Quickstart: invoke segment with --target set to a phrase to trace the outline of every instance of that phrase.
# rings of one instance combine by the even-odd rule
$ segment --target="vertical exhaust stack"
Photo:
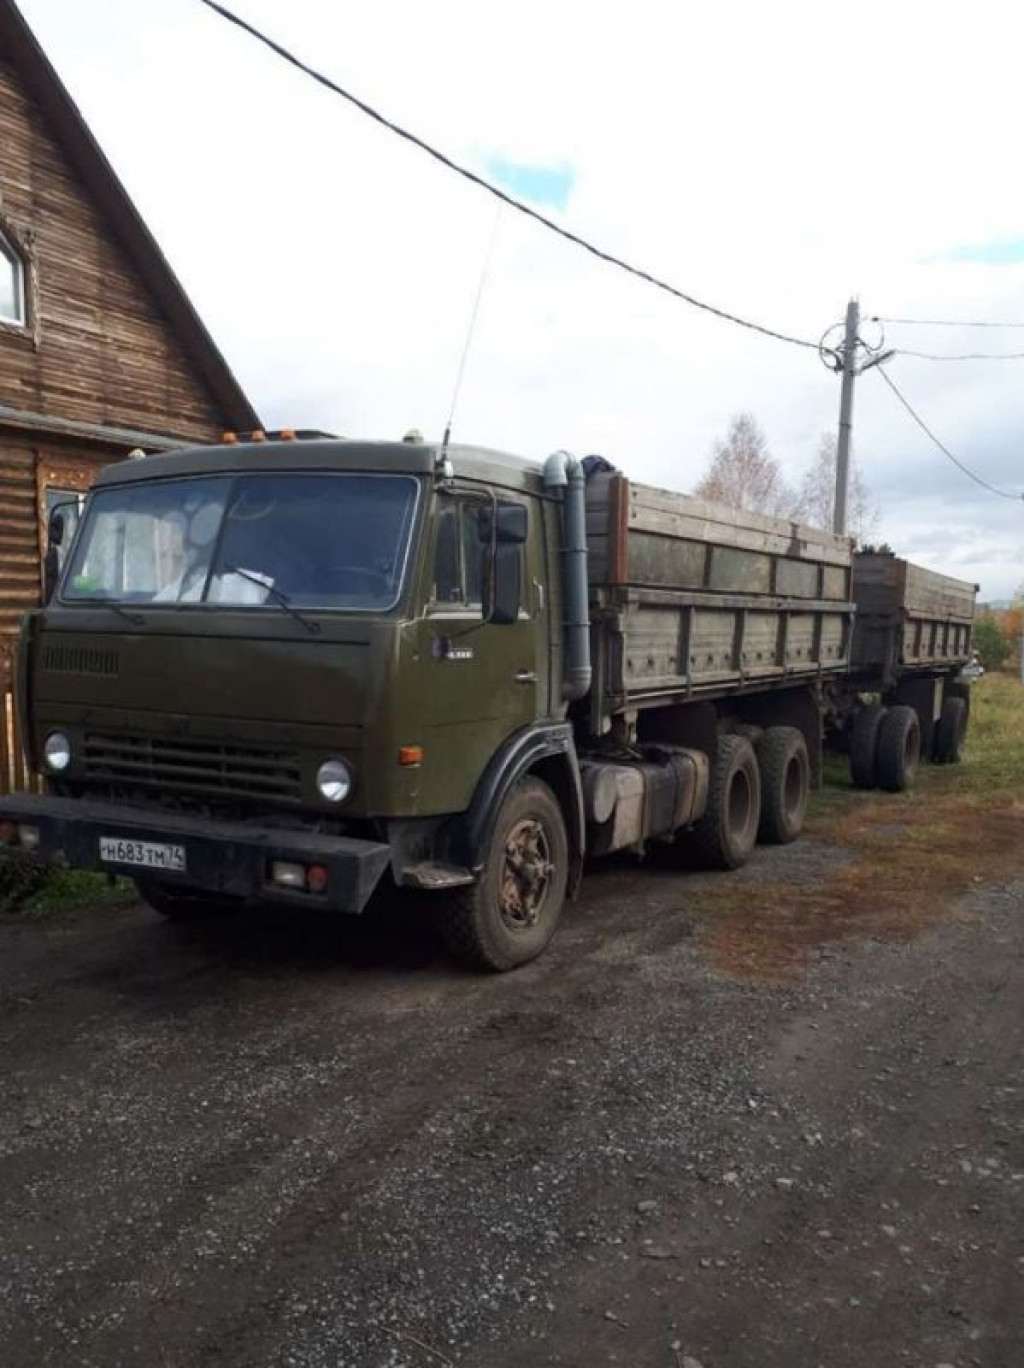
[[[580,460],[561,450],[551,455],[545,463],[543,476],[545,487],[550,490],[562,489],[562,535],[564,656],[562,695],[565,700],[571,702],[583,697],[591,686],[591,670],[585,476]]]

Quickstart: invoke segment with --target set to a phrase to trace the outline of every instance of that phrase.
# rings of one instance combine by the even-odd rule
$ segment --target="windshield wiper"
[[[259,575],[232,564],[224,563],[223,570],[228,573],[237,574],[265,590],[272,600],[297,621],[311,634],[318,634],[321,630],[321,624],[308,618],[293,605],[288,595]]]
[[[129,610],[116,600],[109,598],[84,597],[77,601],[109,607],[133,625],[138,626],[146,626],[146,619],[140,614]]]

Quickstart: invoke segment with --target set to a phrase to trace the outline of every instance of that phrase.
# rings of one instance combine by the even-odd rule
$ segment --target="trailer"
[[[879,784],[879,748],[884,729],[898,726],[890,717],[899,709],[906,730],[906,710],[912,710],[917,720],[919,755],[936,763],[958,762],[969,721],[970,689],[960,676],[972,657],[972,630],[978,586],[914,564],[891,553],[860,552],[853,559],[853,591],[856,613],[847,695],[872,695],[850,718],[849,744],[853,782],[863,788]],[[886,777],[899,771],[883,761],[880,772]],[[912,724],[906,739],[913,745]]]

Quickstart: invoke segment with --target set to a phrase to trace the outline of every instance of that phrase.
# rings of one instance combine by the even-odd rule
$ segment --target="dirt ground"
[[[384,911],[375,921],[347,925],[267,914],[195,929],[174,928],[137,905],[0,921],[0,1360],[5,1368],[192,1368],[540,1367],[709,1368],[1021,1368],[1024,1337],[1024,804],[1004,803],[980,819],[941,793],[930,806],[874,797],[824,804],[808,840],[764,852],[739,876],[695,876],[623,861],[593,872],[547,956],[507,977],[474,977],[445,959],[422,908]]]

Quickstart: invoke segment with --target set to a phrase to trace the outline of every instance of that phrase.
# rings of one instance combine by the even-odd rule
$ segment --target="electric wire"
[[[450,157],[428,142],[392,120],[321,72],[310,66],[295,54],[249,22],[214,0],[198,0],[208,9],[261,43],[282,59],[322,86],[345,100],[376,123],[422,151],[446,168],[596,258],[706,313],[764,336],[803,348],[819,351],[819,344],[768,327],[701,300],[646,270],[632,264],[566,228]]]
[[[909,326],[976,328],[1007,329],[1024,329],[1024,322],[973,321],[969,320],[927,319],[877,316],[872,316],[870,321],[875,322]]]
[[[877,366],[876,370],[917,425],[949,460],[974,482],[994,495],[1015,501],[1024,501],[1024,493],[1016,494],[998,488],[979,476],[966,465],[942,442],[914,409],[898,387],[882,366]]]
[[[898,355],[926,360],[942,362],[953,361],[983,361],[1024,360],[1024,352],[1008,353],[976,353],[954,354],[939,354],[899,348],[895,350]]]

